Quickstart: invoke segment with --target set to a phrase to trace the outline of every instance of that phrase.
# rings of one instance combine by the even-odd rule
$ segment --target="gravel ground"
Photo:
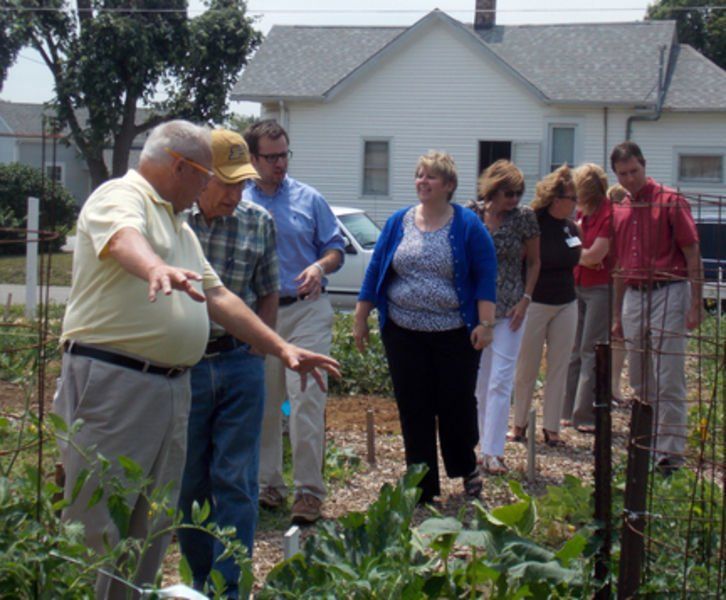
[[[364,511],[377,497],[381,487],[385,482],[394,483],[405,471],[403,447],[395,404],[392,400],[373,397],[330,398],[327,413],[327,440],[339,449],[350,449],[361,458],[361,466],[349,480],[330,489],[324,508],[324,518],[333,519],[352,511]],[[547,486],[560,484],[567,473],[587,481],[593,481],[593,461],[592,448],[594,436],[580,433],[571,428],[564,428],[561,433],[568,446],[551,449],[543,443],[541,432],[536,435],[536,479],[532,482],[527,482],[527,449],[524,444],[508,442],[505,451],[506,462],[510,469],[509,477],[521,480],[527,493],[538,495],[545,493]],[[283,558],[282,540],[284,532],[289,526],[288,513],[282,510],[272,514],[264,512],[256,538],[254,553],[254,572],[257,585],[261,585],[271,568]],[[461,480],[443,478],[440,511],[447,516],[456,516],[467,500],[463,493]],[[481,501],[485,506],[494,507],[514,500],[505,481],[500,477],[486,477]],[[613,413],[613,452],[625,452],[626,432],[630,410],[616,407]],[[366,411],[370,408],[374,411],[376,464],[368,465],[367,458]],[[178,551],[173,546],[165,562],[166,583],[177,582]],[[429,510],[421,508],[414,519],[419,522],[429,516]],[[303,532],[303,539],[315,529],[307,527]],[[439,470],[444,473],[442,464]]]

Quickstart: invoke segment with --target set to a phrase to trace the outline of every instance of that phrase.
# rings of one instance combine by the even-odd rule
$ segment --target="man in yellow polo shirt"
[[[123,536],[143,538],[170,525],[166,514],[155,514],[138,491],[131,489],[127,499],[131,512],[128,531],[118,532],[105,501],[88,506],[95,489],[113,476],[124,477],[118,456],[133,458],[150,482],[150,489],[170,486],[170,506],[175,507],[184,463],[190,397],[189,368],[201,359],[207,342],[210,318],[234,336],[267,353],[280,357],[290,369],[310,374],[323,386],[320,368],[339,375],[336,361],[288,344],[262,322],[236,295],[228,291],[205,259],[200,244],[181,213],[192,205],[209,181],[211,160],[210,131],[184,121],[171,121],[155,128],[145,143],[138,168],[99,187],[88,199],[79,215],[72,286],[61,338],[64,350],[62,373],[53,408],[69,425],[81,418],[85,422],[71,444],[60,444],[66,476],[65,497],[71,499],[78,475],[88,468],[92,473],[73,503],[64,510],[64,518],[84,523],[87,546],[102,553],[106,540],[114,544]],[[139,560],[134,583],[138,586],[153,582],[168,542],[168,536],[159,536]],[[97,598],[125,598],[129,587],[106,576],[98,576]],[[88,449],[109,459],[112,469],[99,480],[98,465],[79,449]]]

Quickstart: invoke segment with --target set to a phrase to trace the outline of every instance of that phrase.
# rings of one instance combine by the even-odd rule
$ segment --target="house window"
[[[61,185],[65,184],[64,183],[64,170],[62,164],[46,164],[45,170],[45,174],[48,181],[53,181]]]
[[[552,125],[550,131],[550,151],[549,172],[553,171],[559,167],[566,163],[570,166],[575,165],[575,150],[576,126],[568,126]]]
[[[362,191],[363,195],[387,196],[389,193],[389,161],[390,149],[388,141],[364,141],[364,148],[363,173],[363,182]]]
[[[680,154],[678,158],[678,177],[679,181],[687,182],[720,183],[723,181],[723,154],[703,154]]]

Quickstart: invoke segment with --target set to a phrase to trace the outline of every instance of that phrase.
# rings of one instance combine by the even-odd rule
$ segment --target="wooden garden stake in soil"
[[[367,443],[367,455],[368,463],[372,466],[376,465],[375,446],[375,436],[374,413],[373,409],[368,408],[366,412]]]
[[[527,438],[527,477],[528,481],[533,482],[536,476],[536,460],[535,443],[536,421],[536,409],[531,409],[529,414],[528,429],[529,434]]]

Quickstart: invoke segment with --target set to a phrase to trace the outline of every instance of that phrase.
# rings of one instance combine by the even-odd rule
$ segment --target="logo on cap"
[[[230,161],[241,160],[246,157],[246,153],[245,149],[242,145],[236,144],[230,146],[228,160]]]

